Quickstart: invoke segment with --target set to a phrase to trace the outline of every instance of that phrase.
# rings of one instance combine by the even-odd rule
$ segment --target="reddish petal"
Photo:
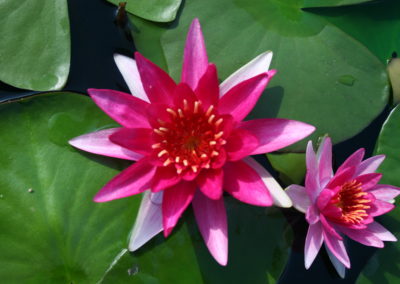
[[[153,179],[153,182],[151,186],[151,190],[154,192],[158,192],[165,189],[175,185],[179,182],[181,181],[181,177],[178,175],[174,166],[169,166],[167,167],[158,167]]]
[[[377,200],[378,199],[384,201],[391,202],[396,197],[400,194],[400,188],[393,186],[380,184],[369,190],[368,192],[373,194]]]
[[[151,129],[143,128],[132,128],[134,129],[126,128],[121,128],[116,132],[110,135],[110,141],[125,148],[143,155],[149,155],[153,152],[152,147],[153,142],[152,135],[153,131]]]
[[[242,129],[235,129],[231,134],[227,140],[227,145],[226,143],[225,149],[227,153],[227,157],[229,161],[236,161],[248,156],[258,147],[259,143],[257,138],[250,132],[246,130]]]
[[[343,239],[337,232],[333,226],[328,222],[323,214],[320,214],[320,219],[321,223],[323,226],[324,231],[325,231],[329,234],[337,239],[341,240]]]
[[[268,190],[260,177],[255,170],[241,160],[236,162],[229,162],[225,164],[224,169],[224,189],[233,196],[239,200],[246,203],[259,206],[271,206],[273,202]]]
[[[222,169],[212,169],[208,170],[203,170],[199,175],[196,180],[197,184],[204,195],[211,199],[216,200],[221,198],[223,191],[222,184],[223,186],[223,173]]]
[[[345,162],[340,166],[336,172],[336,174],[337,174],[346,169],[349,167],[358,167],[360,164],[364,156],[365,150],[362,148],[355,152],[345,160]]]
[[[354,166],[350,166],[352,167],[347,167],[341,171],[336,172],[335,176],[331,179],[331,180],[326,186],[327,188],[334,189],[337,187],[341,187],[345,182],[350,181],[352,180],[356,169]]]
[[[193,110],[194,106],[194,102],[198,100],[197,96],[196,95],[192,89],[185,83],[179,83],[177,86],[173,95],[174,103],[175,106],[181,108],[183,111],[185,108]],[[184,101],[185,99],[187,103],[186,107]]]
[[[140,193],[150,188],[151,182],[155,172],[156,172],[156,168],[152,165],[151,165],[147,159],[142,159],[140,160],[123,171],[115,177],[109,182],[98,192],[94,198],[94,202],[104,202],[126,197]]]
[[[332,190],[328,188],[324,188],[326,189],[322,190],[317,199],[317,203],[319,210],[324,210],[331,200],[336,193],[337,191],[335,187],[335,190]]]
[[[342,227],[340,230],[350,238],[357,242],[358,242],[367,246],[371,246],[375,247],[382,248],[384,247],[384,243],[376,236],[371,232],[370,233],[367,229],[361,230],[347,229],[349,228]]]
[[[147,108],[147,113],[149,124],[154,128],[156,128],[160,127],[160,122],[171,122],[171,114],[168,113],[167,110],[169,106],[165,104],[153,103]]]
[[[305,123],[297,121],[284,119],[259,119],[241,122],[238,127],[249,131],[259,139],[259,146],[252,153],[252,155],[272,152],[290,145],[301,140],[311,134],[315,129],[315,127]]]
[[[212,200],[208,198],[199,191],[197,191],[193,201],[193,207],[195,216],[199,229],[208,248],[211,254],[219,264],[224,266],[227,264],[228,254],[228,242],[227,219],[223,197],[217,200]]]
[[[322,141],[320,146],[319,147],[317,155],[317,159],[319,162],[319,174],[320,184],[326,184],[330,179],[333,175],[332,166],[332,143],[330,138],[329,137],[325,137]]]
[[[172,187],[165,189],[164,192],[162,207],[163,219],[164,236],[167,237],[175,226],[182,214],[191,202],[193,198],[196,188],[196,184],[192,182],[187,182],[183,181]]]
[[[350,268],[350,261],[348,256],[344,245],[342,240],[340,240],[332,236],[324,230],[323,231],[323,236],[327,247],[334,256],[348,268]]]
[[[377,185],[382,176],[382,174],[376,173],[369,173],[371,174],[367,174],[356,177],[356,180],[361,183],[362,183],[362,189],[365,191],[372,189],[373,187]]]
[[[216,68],[214,64],[209,64],[206,72],[201,78],[195,91],[197,97],[202,103],[203,109],[207,110],[210,105],[218,106],[219,96],[219,83]]]
[[[377,170],[380,165],[384,160],[385,159],[385,155],[378,155],[367,159],[361,162],[357,169],[355,176],[366,174],[373,173]]]
[[[120,130],[122,128],[113,128],[111,129],[107,129],[83,135],[74,138],[69,141],[69,144],[81,150],[92,153],[111,157],[136,161],[143,157],[141,154],[128,150],[116,144],[112,143],[109,139],[110,135]]]
[[[323,241],[323,235],[321,223],[317,223],[309,226],[304,249],[305,263],[305,267],[307,270],[311,266],[317,255],[322,245]]]
[[[172,103],[172,96],[176,86],[175,82],[172,79],[168,74],[156,65],[141,55],[140,53],[136,52],[135,57],[140,75],[143,87],[151,103],[163,103],[168,104]]]
[[[182,71],[181,81],[187,83],[193,90],[196,89],[198,83],[200,79],[206,71],[208,64],[208,59],[207,55],[203,36],[200,24],[197,18],[193,20],[189,30],[187,37],[184,51],[184,55]]]
[[[142,100],[125,93],[112,90],[100,89],[88,89],[88,92],[91,97],[98,106],[113,119],[120,124],[125,127],[142,127],[146,128],[150,126],[149,125],[147,118],[146,110],[149,104]]]
[[[235,121],[242,121],[254,107],[265,88],[270,80],[272,79],[273,75],[272,73],[263,73],[247,80],[242,82],[231,89],[220,99],[219,110],[220,114],[228,114],[232,115]]]
[[[376,199],[371,205],[371,207],[368,212],[373,217],[382,215],[388,212],[389,212],[395,208],[395,205],[392,204],[388,202],[383,201]]]

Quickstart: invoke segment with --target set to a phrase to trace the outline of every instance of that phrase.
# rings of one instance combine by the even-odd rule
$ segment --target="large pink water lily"
[[[291,201],[281,188],[265,169],[248,156],[278,150],[302,139],[314,131],[313,126],[297,121],[282,119],[263,119],[242,121],[252,109],[268,83],[276,72],[268,70],[272,55],[271,51],[263,53],[233,74],[219,86],[216,67],[208,61],[199,21],[195,19],[190,28],[185,47],[181,83],[177,84],[161,69],[137,52],[134,60],[117,54],[115,60],[133,96],[112,90],[88,89],[90,96],[99,107],[122,126],[80,136],[71,140],[70,144],[82,150],[102,155],[137,161],[114,178],[99,191],[94,200],[98,202],[104,202],[145,192],[136,223],[132,232],[130,250],[135,250],[163,229],[164,235],[168,236],[187,207],[192,204],[199,229],[210,252],[221,265],[227,265],[227,220],[223,198],[224,190],[240,201],[259,206],[269,206],[274,203],[286,207],[291,206]]]
[[[396,241],[395,236],[374,220],[374,217],[384,214],[394,209],[393,200],[400,192],[399,188],[393,186],[377,184],[383,175],[375,172],[384,159],[383,155],[374,156],[363,161],[364,149],[360,149],[350,156],[338,169],[334,176],[332,170],[332,146],[330,138],[326,137],[322,142],[316,155],[310,140],[308,144],[306,155],[307,173],[304,187],[297,185],[290,185],[286,191],[293,201],[293,207],[306,214],[309,227],[305,245],[305,266],[307,270],[311,266],[323,243],[325,243],[330,258],[340,276],[344,277],[345,267],[350,268],[350,261],[343,240],[343,235],[365,245],[382,248],[384,245],[383,241]]]

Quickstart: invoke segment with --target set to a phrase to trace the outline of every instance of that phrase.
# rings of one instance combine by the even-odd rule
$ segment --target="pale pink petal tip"
[[[339,276],[343,279],[345,278],[346,267],[343,264],[343,263],[338,260],[327,247],[326,250],[331,261],[331,262],[333,265]]]
[[[162,209],[161,203],[163,192],[155,193],[151,193],[150,191],[146,191],[143,196],[137,217],[130,237],[129,246],[129,251],[134,251],[138,249],[146,243],[152,238],[163,230],[162,219]]]
[[[311,206],[311,202],[304,187],[302,186],[297,185],[293,184],[286,188],[285,191],[292,201],[294,207],[299,211],[303,213],[306,213],[308,208]]]

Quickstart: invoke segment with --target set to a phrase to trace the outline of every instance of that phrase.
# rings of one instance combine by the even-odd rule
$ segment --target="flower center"
[[[362,190],[362,183],[355,180],[351,181],[343,184],[339,192],[332,198],[331,203],[340,208],[342,212],[341,221],[350,224],[358,224],[362,222],[368,215],[367,211],[370,207],[371,199],[367,198],[368,194]]]
[[[156,143],[151,146],[157,153],[158,158],[162,160],[164,166],[174,165],[178,174],[189,171],[196,173],[203,168],[209,168],[213,166],[213,162],[217,159],[220,154],[221,148],[226,142],[222,128],[223,118],[216,113],[213,105],[209,106],[207,110],[203,110],[201,101],[195,101],[190,105],[187,100],[183,100],[183,108],[166,108],[169,117],[168,121],[158,120],[159,126],[153,129],[156,134]]]

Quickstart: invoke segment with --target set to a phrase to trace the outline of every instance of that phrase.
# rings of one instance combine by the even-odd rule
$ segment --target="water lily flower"
[[[384,155],[374,156],[363,161],[364,149],[360,149],[353,154],[340,166],[334,175],[332,169],[332,144],[330,137],[324,137],[317,153],[314,152],[311,140],[308,144],[306,152],[306,160],[307,170],[305,182],[305,187],[297,185],[290,185],[286,191],[293,201],[293,207],[306,214],[306,219],[309,225],[305,246],[305,266],[307,270],[311,265],[324,242],[329,256],[339,275],[344,279],[345,267],[350,269],[350,261],[344,243],[343,235],[365,245],[381,248],[385,245],[382,241],[396,241],[396,237],[380,224],[374,220],[374,217],[382,215],[394,209],[393,200],[400,192],[399,188],[389,185],[378,184],[382,175],[375,172],[384,159]]]
[[[101,109],[122,126],[79,136],[71,140],[70,144],[79,149],[97,154],[136,161],[105,185],[93,199],[97,202],[104,202],[145,192],[136,223],[131,235],[130,250],[135,250],[156,234],[163,230],[165,237],[169,235],[186,208],[192,204],[199,229],[210,252],[221,265],[226,265],[228,241],[227,234],[227,220],[223,197],[224,190],[240,201],[259,206],[270,206],[274,203],[286,207],[291,206],[291,201],[279,185],[263,167],[247,156],[278,150],[302,139],[314,131],[314,127],[305,123],[286,119],[260,119],[248,121],[242,121],[252,109],[276,71],[268,69],[273,53],[264,52],[233,74],[220,85],[215,64],[209,63],[199,22],[196,18],[190,27],[185,48],[181,81],[178,85],[167,73],[137,52],[134,60],[121,55],[115,55],[115,61],[128,85],[132,95],[113,90],[89,89],[88,94]]]

